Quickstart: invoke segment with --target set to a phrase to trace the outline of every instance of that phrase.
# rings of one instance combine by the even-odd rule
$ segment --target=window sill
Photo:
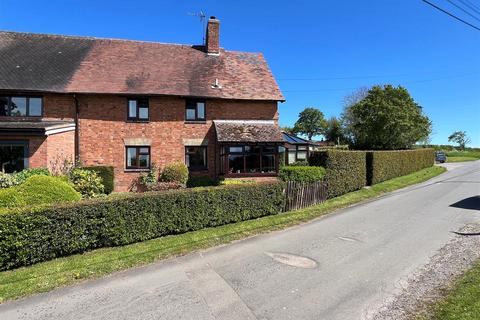
[[[124,169],[124,172],[127,173],[145,172],[149,172],[152,170],[150,169]]]
[[[208,122],[205,120],[189,120],[185,121],[185,124],[205,124]]]

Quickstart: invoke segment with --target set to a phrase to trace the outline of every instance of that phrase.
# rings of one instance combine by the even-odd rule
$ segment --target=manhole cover
[[[294,267],[309,269],[313,269],[317,266],[317,262],[312,259],[305,257],[291,254],[287,253],[277,253],[265,252],[266,255],[270,257],[274,260],[280,263]]]

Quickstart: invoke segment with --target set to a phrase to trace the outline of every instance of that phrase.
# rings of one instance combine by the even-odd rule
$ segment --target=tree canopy
[[[308,138],[308,140],[312,140],[313,137],[317,135],[324,134],[327,124],[323,113],[319,109],[308,107],[303,110],[299,115],[299,119],[295,123],[293,131],[296,133],[305,134]]]
[[[337,144],[340,144],[345,142],[345,140],[341,121],[337,118],[335,117],[331,117],[327,122],[327,126],[324,134],[325,138],[327,141],[331,141]]]
[[[416,142],[427,138],[431,132],[431,122],[428,117],[424,114],[421,107],[413,99],[404,87],[395,87],[391,85],[375,86],[368,90],[363,98],[346,107],[343,114],[343,123],[349,139],[353,147],[357,149],[387,150],[396,149],[407,149],[412,147]]]
[[[455,131],[448,137],[448,141],[450,142],[454,142],[458,144],[460,149],[462,150],[466,150],[465,149],[466,144],[470,143],[471,140],[469,138],[466,133],[466,131]]]

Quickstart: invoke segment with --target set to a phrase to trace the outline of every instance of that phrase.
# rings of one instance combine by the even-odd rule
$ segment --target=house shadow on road
[[[473,197],[466,198],[455,203],[450,205],[450,207],[452,207],[464,209],[476,210],[480,210],[480,196],[471,196]]]

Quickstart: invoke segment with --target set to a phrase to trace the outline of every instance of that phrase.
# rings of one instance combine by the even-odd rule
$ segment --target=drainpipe
[[[75,139],[74,143],[75,147],[74,153],[75,165],[79,162],[80,155],[79,144],[79,103],[76,94],[73,94],[73,97],[75,105],[75,119],[74,117],[75,125]]]

